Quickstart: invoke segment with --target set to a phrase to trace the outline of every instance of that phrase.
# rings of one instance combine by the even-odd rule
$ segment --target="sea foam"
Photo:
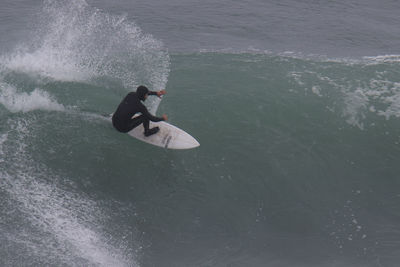
[[[96,202],[82,192],[76,192],[71,182],[66,184],[62,181],[71,180],[64,177],[32,159],[26,144],[28,139],[32,138],[31,128],[35,121],[23,118],[15,120],[8,120],[7,124],[10,134],[3,134],[0,138],[0,155],[7,157],[8,168],[0,169],[0,189],[12,200],[9,204],[1,206],[0,213],[8,213],[13,217],[22,217],[14,222],[13,231],[7,231],[7,238],[9,242],[18,244],[28,251],[29,255],[41,258],[44,265],[66,265],[115,266],[138,266],[134,255],[130,254],[127,250],[113,245],[111,240],[105,238],[100,222],[106,220],[107,216]]]
[[[4,105],[9,111],[14,112],[27,112],[35,110],[61,111],[63,111],[66,109],[62,104],[60,104],[47,92],[38,88],[35,89],[29,93],[25,92],[17,92],[17,89],[14,87],[5,83],[0,83],[0,103]]]

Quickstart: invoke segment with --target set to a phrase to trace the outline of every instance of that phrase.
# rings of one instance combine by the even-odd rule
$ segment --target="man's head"
[[[147,87],[141,85],[137,88],[136,93],[139,99],[142,101],[146,100],[149,91]]]

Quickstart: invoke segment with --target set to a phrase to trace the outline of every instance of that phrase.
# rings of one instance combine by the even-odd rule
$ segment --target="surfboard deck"
[[[189,149],[194,148],[200,146],[200,143],[193,137],[189,134],[183,130],[175,126],[164,121],[156,122],[150,121],[150,128],[159,127],[159,132],[148,137],[144,136],[144,129],[143,124],[141,124],[130,131],[127,134],[139,140],[150,144],[168,149]],[[108,119],[111,121],[113,114],[109,114]],[[131,118],[141,115],[137,114]]]
[[[186,132],[179,128],[175,126],[164,121],[156,122],[150,122],[150,128],[156,127],[156,126],[160,128],[159,132],[148,137],[144,136],[144,128],[142,124],[131,130],[128,134],[133,137],[142,141],[156,146],[163,147],[169,149],[189,149],[194,148],[199,146],[200,144],[196,139]]]

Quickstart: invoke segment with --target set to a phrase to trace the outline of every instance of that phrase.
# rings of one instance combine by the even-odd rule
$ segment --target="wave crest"
[[[27,112],[35,110],[61,111],[65,111],[65,107],[57,102],[49,93],[38,88],[29,93],[25,92],[19,93],[17,91],[13,86],[6,84],[0,84],[0,103],[4,105],[9,111],[14,112]]]

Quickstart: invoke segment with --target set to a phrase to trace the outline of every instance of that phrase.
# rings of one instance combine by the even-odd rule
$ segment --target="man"
[[[133,129],[141,124],[143,124],[145,130],[143,135],[148,136],[153,135],[159,131],[159,127],[156,127],[149,129],[149,124],[150,120],[154,122],[165,121],[169,118],[165,114],[161,117],[157,117],[150,114],[146,107],[141,101],[145,101],[149,95],[156,95],[160,97],[166,93],[165,90],[162,90],[157,92],[149,91],[147,87],[143,86],[139,86],[136,91],[128,94],[122,101],[113,115],[112,120],[113,126],[120,132],[126,133]],[[141,115],[132,118],[136,113],[141,113]]]

